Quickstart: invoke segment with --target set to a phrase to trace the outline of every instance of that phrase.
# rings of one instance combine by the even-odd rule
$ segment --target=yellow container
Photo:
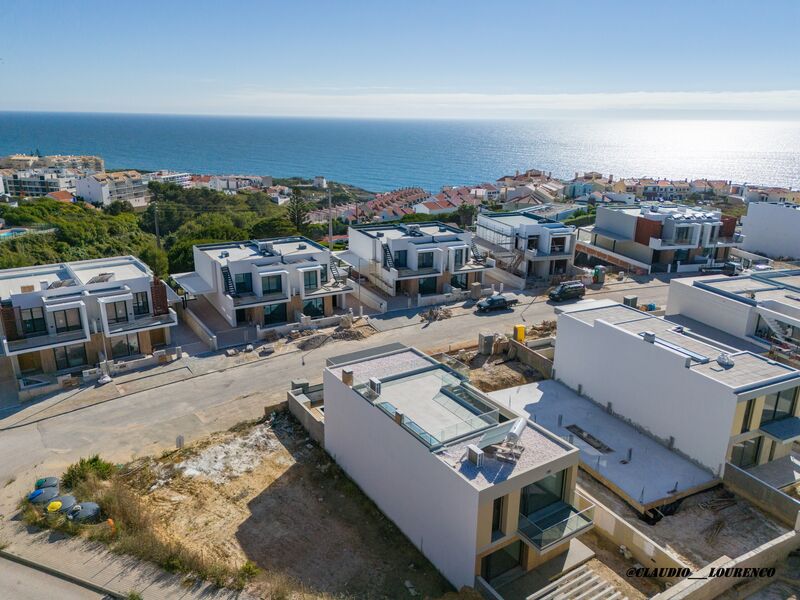
[[[48,512],[57,512],[62,506],[62,502],[60,501],[53,501],[48,504],[47,509]]]
[[[519,324],[514,326],[514,331],[513,340],[520,342],[524,342],[526,333],[526,329],[525,325]]]

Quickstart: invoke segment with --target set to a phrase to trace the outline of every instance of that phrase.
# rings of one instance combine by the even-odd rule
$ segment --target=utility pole
[[[327,191],[328,201],[328,246],[329,250],[333,251],[333,243],[332,208],[332,200],[330,186]]]
[[[155,233],[157,240],[157,244],[158,250],[162,248],[159,228],[158,211],[157,199],[153,201],[154,225]]]

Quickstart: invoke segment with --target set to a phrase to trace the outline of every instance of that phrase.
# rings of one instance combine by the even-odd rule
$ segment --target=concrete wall
[[[644,341],[641,337],[616,328],[600,320],[594,322],[594,327],[567,314],[558,316],[558,333],[555,356],[555,378],[575,390],[582,389],[582,394],[603,405],[613,402],[613,412],[632,422],[664,441],[674,436],[675,448],[715,473],[722,472],[736,406],[736,399],[727,388],[711,379],[691,372],[685,365],[686,360],[683,355]]]
[[[513,340],[509,339],[509,349],[508,356],[510,359],[515,358],[524,364],[535,369],[546,378],[552,377],[553,361],[543,354],[534,349]]]
[[[388,304],[384,298],[376,292],[361,285],[353,279],[348,279],[347,284],[354,290],[351,293],[351,297],[357,302],[360,298],[361,303],[377,310],[382,313],[386,312]]]
[[[673,279],[670,283],[665,315],[683,315],[737,337],[745,338],[754,332],[757,319],[757,314],[754,308],[747,304],[693,286],[694,279]]]
[[[208,346],[210,350],[218,350],[218,345],[216,335],[203,324],[202,320],[189,309],[184,309],[180,306],[178,310],[181,320],[186,323],[193,332]]]
[[[727,463],[724,470],[723,481],[727,487],[793,529],[800,530],[800,502],[732,464]]]
[[[311,408],[312,400],[304,393],[300,390],[287,392],[287,402],[289,410],[294,417],[300,422],[307,431],[310,437],[323,447],[325,446],[324,439],[324,432],[325,428],[324,421],[316,410]],[[309,387],[309,391],[313,390],[316,391],[321,390],[322,384]]]
[[[387,415],[341,382],[332,372],[324,370],[325,407],[325,448],[341,467],[457,589],[474,583],[475,555],[477,534],[478,492],[451,468],[430,453],[429,449]]]
[[[745,236],[743,246],[745,250],[775,258],[781,257],[799,259],[800,253],[800,210],[792,205],[762,202],[753,202],[748,204],[747,215],[742,218],[742,232]]]
[[[631,215],[619,210],[610,209],[603,207],[597,207],[596,216],[595,227],[608,230],[633,241],[635,235],[636,226],[638,215]]]

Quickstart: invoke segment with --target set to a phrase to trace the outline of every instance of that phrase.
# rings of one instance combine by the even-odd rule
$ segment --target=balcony
[[[428,267],[413,269],[405,267],[397,268],[399,279],[421,277],[436,276],[441,274],[441,271],[435,267]]]
[[[744,236],[738,233],[733,236],[725,237],[720,236],[714,240],[710,240],[708,246],[715,247],[736,247],[741,245],[744,241]]]
[[[651,237],[649,241],[649,247],[656,250],[692,249],[697,247],[699,242],[694,240],[694,238],[678,238],[666,239]]]
[[[3,355],[9,356],[61,346],[65,345],[89,342],[90,336],[82,329],[60,333],[53,335],[42,335],[24,338],[11,341],[4,337],[2,339],[2,345]]]
[[[566,502],[560,501],[527,516],[519,514],[518,530],[521,538],[540,552],[544,552],[554,545],[572,538],[586,531],[593,526],[594,510],[594,504],[590,504],[584,509],[580,511]]]
[[[158,315],[142,315],[132,320],[109,323],[105,332],[107,336],[114,336],[160,328],[173,326],[177,324],[177,315],[173,309],[169,309],[168,314]]]

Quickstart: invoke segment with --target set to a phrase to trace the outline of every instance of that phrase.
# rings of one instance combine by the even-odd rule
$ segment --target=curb
[[[69,582],[103,595],[118,599],[125,599],[127,595],[77,576],[73,575],[23,557],[7,550],[7,548],[0,551],[0,557]]]

